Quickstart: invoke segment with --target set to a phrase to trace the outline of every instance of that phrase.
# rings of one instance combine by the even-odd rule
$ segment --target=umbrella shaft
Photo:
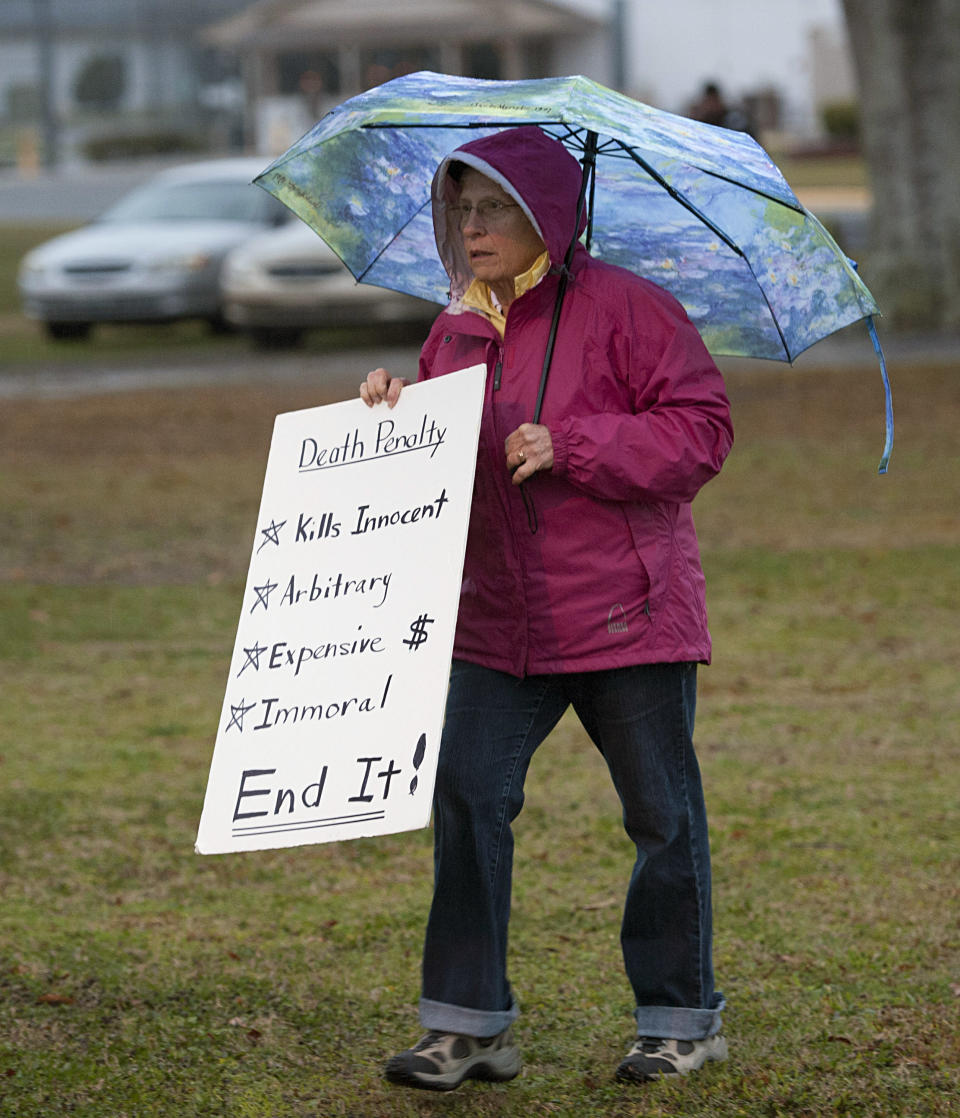
[[[569,271],[578,240],[578,233],[585,206],[588,186],[592,186],[596,164],[598,137],[597,133],[588,131],[582,161],[583,173],[577,206],[573,235],[567,251],[559,281],[555,305],[544,360],[533,419],[533,423],[539,423],[547,380],[552,360],[558,328],[560,315],[569,277]]]

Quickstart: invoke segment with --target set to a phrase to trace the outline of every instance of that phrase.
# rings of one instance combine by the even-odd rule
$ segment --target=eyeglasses
[[[454,217],[461,227],[467,222],[474,211],[481,222],[485,225],[495,226],[505,221],[509,216],[508,210],[515,208],[519,208],[518,204],[505,202],[495,199],[483,199],[472,205],[468,203],[459,203],[448,205],[447,209]]]

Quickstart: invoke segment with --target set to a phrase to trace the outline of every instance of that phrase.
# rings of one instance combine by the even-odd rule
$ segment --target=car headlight
[[[181,253],[158,257],[153,260],[150,265],[150,270],[155,271],[193,273],[202,271],[210,265],[212,258],[209,254],[200,252]]]
[[[27,255],[21,262],[18,273],[18,282],[21,284],[38,282],[44,276],[46,269],[43,264]]]
[[[226,259],[222,275],[223,283],[230,283],[240,281],[248,281],[259,271],[249,259],[243,257],[237,258],[231,255]]]

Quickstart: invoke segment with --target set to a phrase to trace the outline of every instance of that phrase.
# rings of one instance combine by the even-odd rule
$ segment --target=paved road
[[[417,370],[418,346],[385,346],[359,350],[301,354],[265,354],[251,350],[248,355],[208,356],[189,361],[164,362],[160,355],[150,361],[129,366],[75,365],[9,371],[0,375],[0,399],[33,398],[63,399],[83,396],[153,389],[187,389],[198,386],[255,384],[260,385],[283,384],[322,385],[326,394],[332,394],[338,399],[352,399],[357,393],[359,383],[369,370],[381,366],[414,380]]]

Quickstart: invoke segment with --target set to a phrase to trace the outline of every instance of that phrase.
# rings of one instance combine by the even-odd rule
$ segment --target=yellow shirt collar
[[[484,315],[496,327],[502,338],[505,331],[506,315],[496,301],[489,287],[484,281],[473,279],[463,296],[463,305]],[[515,299],[537,284],[547,272],[550,266],[549,253],[545,250],[534,262],[529,269],[514,279]]]

